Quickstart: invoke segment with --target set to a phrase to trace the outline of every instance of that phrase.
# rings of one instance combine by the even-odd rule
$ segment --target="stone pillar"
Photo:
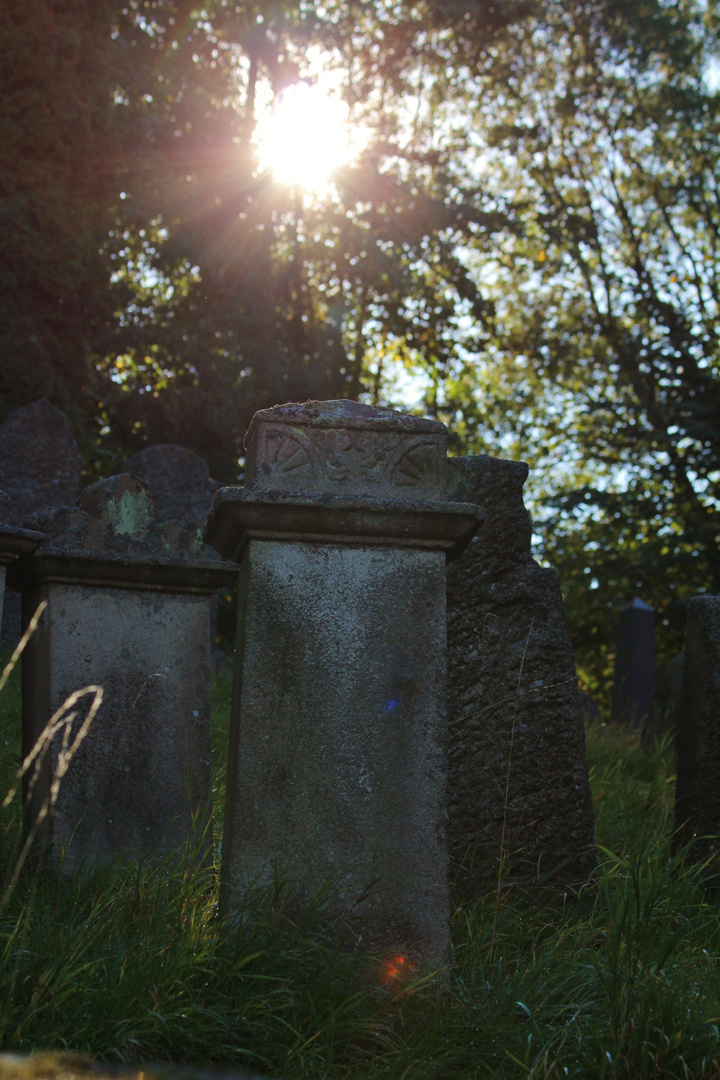
[[[446,493],[446,429],[442,424],[345,401],[282,405],[255,414],[247,436],[246,487],[219,491],[210,514],[205,538],[222,554],[242,562],[223,856],[221,906],[230,915],[239,909],[246,889],[271,882],[276,869],[296,882],[295,902],[300,908],[327,882],[331,887],[328,910],[365,949],[393,949],[432,966],[442,962],[448,942],[449,917],[446,818],[446,692],[445,561],[459,552],[478,526],[483,511],[449,502]]]
[[[676,846],[692,843],[692,857],[699,861],[712,858],[715,862],[720,851],[720,596],[695,596],[688,602],[684,667],[676,740],[678,755],[675,814]]]
[[[528,465],[482,455],[450,459],[449,488],[452,498],[482,504],[487,515],[482,529],[447,573],[450,727],[450,823],[451,855],[456,875],[469,894],[498,882],[498,875],[529,890],[540,882],[561,889],[586,881],[595,866],[594,825],[578,684],[557,571],[539,566],[531,557],[531,520],[523,501],[523,486],[528,474]]]
[[[220,583],[231,581],[237,572],[201,543],[196,531],[177,523],[156,524],[151,494],[140,480],[122,474],[85,489],[75,508],[59,509],[36,519],[48,536],[35,552],[11,568],[12,584],[22,590],[24,623],[43,599],[48,606],[23,658],[23,754],[27,756],[50,717],[72,692],[96,683],[104,689],[103,705],[65,778],[44,835],[55,856],[65,850],[65,866],[120,854],[173,853],[203,835],[210,820],[211,778],[209,602]],[[33,825],[50,789],[62,740],[58,733],[33,790],[25,789],[26,826]],[[206,833],[204,844],[207,851],[212,837]]]
[[[639,727],[648,716],[656,685],[655,616],[654,610],[640,599],[636,598],[622,609],[619,617],[611,720]]]

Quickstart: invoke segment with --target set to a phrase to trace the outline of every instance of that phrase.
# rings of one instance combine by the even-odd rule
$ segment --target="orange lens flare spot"
[[[386,960],[383,966],[383,980],[386,984],[395,981],[404,976],[411,974],[414,970],[414,965],[405,957],[401,955],[397,955]]]

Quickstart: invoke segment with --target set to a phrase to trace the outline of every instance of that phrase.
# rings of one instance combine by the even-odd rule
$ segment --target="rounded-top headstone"
[[[148,486],[154,497],[158,521],[181,520],[205,520],[210,504],[214,486],[210,478],[208,465],[202,458],[187,448],[172,444],[157,444],[146,448],[121,462],[114,471],[131,474],[143,480]]]
[[[11,524],[22,525],[33,514],[57,507],[74,503],[79,493],[82,464],[82,458],[67,417],[46,400],[41,399],[12,412],[0,426],[0,474],[3,489],[10,498],[11,508],[8,520]]]

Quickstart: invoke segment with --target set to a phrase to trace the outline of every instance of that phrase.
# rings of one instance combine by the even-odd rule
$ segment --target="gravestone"
[[[47,401],[42,399],[13,411],[0,426],[0,485],[10,500],[6,523],[11,526],[22,526],[31,515],[75,502],[80,489],[82,458],[67,417]],[[15,645],[20,637],[21,603],[19,595],[9,587],[6,591],[3,617],[0,626],[0,643]]]
[[[696,861],[717,860],[720,849],[720,596],[695,596],[688,602],[684,670],[676,740],[678,756],[675,813],[675,845],[692,844],[691,855]]]
[[[158,520],[162,522],[170,520],[197,520],[204,523],[214,495],[219,486],[216,481],[211,480],[206,462],[192,451],[181,446],[172,444],[157,444],[146,448],[123,461],[114,469],[114,473],[127,473],[137,476],[147,484],[154,498]]]
[[[649,748],[665,733],[670,733],[675,741],[677,725],[677,716],[681,700],[684,665],[684,649],[666,665],[659,673],[656,687],[646,721],[642,728],[641,742],[644,747]]]
[[[432,966],[443,963],[449,941],[449,899],[446,818],[446,696],[445,561],[459,552],[480,523],[481,510],[447,501],[445,474],[447,431],[442,424],[347,401],[282,405],[256,413],[246,437],[246,487],[219,491],[209,517],[206,538],[222,555],[242,561],[223,853],[221,907],[229,916],[239,912],[248,889],[273,883],[275,873],[288,873],[296,885],[294,903],[301,908],[328,883],[326,915],[365,949],[387,949]]]
[[[527,465],[481,455],[449,460],[450,497],[482,505],[486,512],[485,524],[447,574],[450,724],[449,774],[450,853],[459,884],[469,894],[499,879],[530,889],[540,880],[561,888],[585,882],[595,866],[594,827],[579,690],[557,571],[541,567],[530,557],[531,521],[521,494],[528,471]]]
[[[648,716],[656,684],[655,629],[655,611],[638,597],[623,608],[619,615],[611,720],[640,728]]]
[[[49,719],[71,693],[93,684],[103,688],[103,703],[63,782],[53,811],[42,831],[56,858],[64,854],[66,867],[111,856],[177,852],[189,841],[208,848],[211,780],[209,604],[217,587],[235,578],[235,571],[201,543],[196,528],[176,523],[157,524],[151,493],[139,479],[122,474],[84,489],[76,507],[46,512],[30,519],[47,534],[34,553],[11,566],[12,583],[22,590],[25,624],[43,599],[48,605],[23,657],[23,757],[31,751]],[[24,798],[26,827],[32,828],[48,799],[61,752],[63,732],[57,732],[34,785],[26,775]],[[73,740],[90,702],[85,701],[73,732]]]

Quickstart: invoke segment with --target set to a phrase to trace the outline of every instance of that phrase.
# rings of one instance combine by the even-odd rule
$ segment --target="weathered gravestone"
[[[460,559],[447,568],[450,729],[450,792],[449,803],[451,855],[459,883],[470,892],[499,878],[530,888],[539,880],[561,887],[585,882],[595,866],[594,825],[578,685],[557,572],[540,567],[530,556],[531,522],[521,492],[528,473],[527,465],[481,455],[449,461],[449,490],[452,498],[482,505],[486,512],[485,524]]]
[[[655,611],[638,597],[624,607],[619,615],[611,719],[616,722],[624,723],[637,727],[641,726],[648,716],[656,684],[655,619]]]
[[[676,846],[691,844],[692,857],[699,861],[710,859],[716,860],[720,851],[720,596],[697,596],[688,601],[684,671],[676,740],[678,755],[675,810]]]
[[[82,459],[67,417],[46,400],[41,399],[12,412],[0,426],[0,485],[10,500],[6,521],[9,526],[22,526],[32,514],[74,503],[80,490]],[[0,632],[0,643],[15,645],[20,635],[21,613],[20,597],[13,589],[7,589]]]
[[[115,469],[114,473],[128,473],[138,477],[146,483],[154,498],[158,521],[179,520],[192,520],[205,521],[213,496],[219,485],[216,481],[211,480],[207,463],[191,450],[175,444],[157,444],[146,448],[121,462]]]
[[[274,870],[291,874],[300,906],[329,881],[328,910],[364,948],[397,950],[413,960],[436,966],[445,958],[449,928],[448,863],[446,824],[446,694],[445,561],[471,537],[483,515],[477,508],[448,502],[445,479],[447,431],[441,424],[347,401],[282,405],[256,414],[247,435],[246,489],[222,489],[215,498],[205,536],[223,555],[242,561],[220,905],[231,915],[240,909],[246,889],[273,882]]]
[[[56,854],[66,850],[68,867],[86,858],[93,861],[117,854],[169,853],[202,838],[210,815],[210,683],[209,598],[221,583],[231,580],[236,572],[201,544],[197,531],[176,523],[156,524],[151,493],[137,478],[121,475],[86,488],[75,507],[52,511],[32,518],[48,535],[34,553],[11,566],[12,582],[22,590],[25,623],[43,599],[49,605],[23,656],[23,756],[28,755],[49,719],[72,692],[96,684],[105,691],[102,706],[62,783],[54,810],[44,827],[44,835]],[[63,732],[59,730],[32,789],[27,775],[25,790],[26,826],[32,827],[49,795],[62,747]]]

